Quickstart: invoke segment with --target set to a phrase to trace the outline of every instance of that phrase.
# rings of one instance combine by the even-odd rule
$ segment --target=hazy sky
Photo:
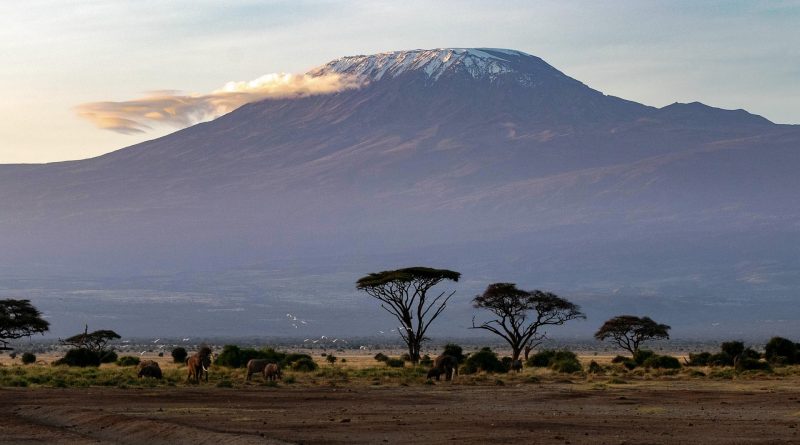
[[[0,163],[45,162],[91,157],[174,131],[175,127],[161,127],[144,133],[126,134],[100,129],[78,115],[76,107],[87,102],[131,100],[150,92],[168,90],[205,94],[219,90],[229,81],[248,81],[275,72],[300,73],[339,56],[418,48],[457,47],[499,47],[516,49],[540,56],[558,69],[600,91],[655,106],[696,100],[722,108],[743,108],[779,123],[800,123],[800,2],[684,1],[649,2],[640,0],[607,2],[523,1],[246,1],[158,1],[30,0],[0,4]]]

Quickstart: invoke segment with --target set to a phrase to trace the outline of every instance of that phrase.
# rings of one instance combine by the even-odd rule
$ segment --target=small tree
[[[669,334],[670,326],[664,324],[660,324],[648,317],[639,317],[628,315],[623,315],[607,320],[595,334],[596,339],[602,341],[610,339],[617,343],[620,347],[628,351],[635,356],[639,349],[640,344],[645,341],[656,339],[669,339]]]
[[[30,300],[5,299],[0,301],[0,350],[8,350],[13,349],[8,347],[8,341],[24,337],[28,337],[34,334],[42,334],[49,329],[49,322],[43,319],[41,314],[35,307],[31,305]]]
[[[106,345],[111,341],[122,337],[112,330],[99,330],[89,333],[87,324],[84,332],[59,341],[64,345],[71,346],[78,349],[85,349],[96,355],[102,361],[109,352]]]
[[[476,326],[474,318],[472,328],[487,330],[503,338],[512,347],[512,360],[518,360],[525,347],[528,351],[546,337],[546,332],[539,332],[543,327],[563,324],[570,320],[586,318],[578,306],[552,293],[537,290],[529,291],[518,289],[514,283],[495,283],[488,286],[484,293],[475,297],[473,301],[475,308],[486,309],[492,312],[497,318],[485,322]]]
[[[425,335],[430,325],[445,309],[447,301],[454,295],[455,291],[448,293],[443,291],[431,299],[427,294],[430,289],[445,280],[451,280],[457,282],[460,277],[460,273],[449,270],[423,267],[411,267],[402,269],[372,273],[358,280],[355,287],[381,302],[381,307],[393,315],[400,324],[398,331],[408,348],[408,352],[412,362],[416,364],[420,358],[420,350],[422,342],[427,339]]]

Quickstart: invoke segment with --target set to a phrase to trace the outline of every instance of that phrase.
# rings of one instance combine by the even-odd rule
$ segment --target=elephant
[[[149,377],[159,379],[163,378],[162,371],[158,363],[152,360],[146,360],[139,363],[137,370],[138,370],[137,375],[140,378],[145,377]]]
[[[458,360],[453,356],[442,354],[437,357],[434,361],[433,366],[428,372],[427,377],[428,379],[435,378],[438,382],[443,373],[446,381],[454,380],[458,373]]]
[[[206,382],[208,382],[208,368],[210,367],[212,359],[212,352],[210,348],[204,345],[199,351],[190,357],[186,361],[188,372],[187,382],[193,380],[198,383],[199,383],[204,373]]]
[[[275,381],[278,379],[282,379],[282,373],[281,369],[278,364],[274,363],[270,363],[265,366],[263,371],[264,377],[267,381]]]
[[[513,360],[510,365],[510,370],[514,371],[519,372],[523,369],[523,365],[522,360],[518,359],[517,360]]]
[[[264,369],[270,362],[266,359],[252,359],[248,361],[247,366],[246,381],[250,381],[252,375],[257,373],[259,374],[263,374]]]

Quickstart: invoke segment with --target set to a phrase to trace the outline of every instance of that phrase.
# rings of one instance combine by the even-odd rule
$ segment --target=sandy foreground
[[[139,389],[96,388],[78,389],[0,389],[0,443],[94,444],[99,443],[141,444],[362,443],[525,443],[558,444],[671,444],[679,443],[738,444],[800,443],[800,391],[786,382],[737,381],[715,382],[692,381],[688,382],[649,382],[614,386],[598,390],[587,384],[552,383],[497,386],[471,386],[442,383],[431,385],[387,387],[255,387],[240,389],[193,387]]]

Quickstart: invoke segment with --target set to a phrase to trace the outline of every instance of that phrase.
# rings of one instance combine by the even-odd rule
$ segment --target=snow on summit
[[[410,71],[424,73],[429,79],[437,80],[446,73],[462,71],[468,73],[472,78],[494,80],[499,75],[505,73],[519,72],[519,59],[530,59],[551,69],[555,70],[540,59],[519,51],[505,49],[483,48],[439,48],[441,49],[398,51],[367,55],[349,56],[336,59],[311,71],[310,75],[320,75],[332,73],[347,74],[366,78],[375,81],[387,78],[393,78]]]

